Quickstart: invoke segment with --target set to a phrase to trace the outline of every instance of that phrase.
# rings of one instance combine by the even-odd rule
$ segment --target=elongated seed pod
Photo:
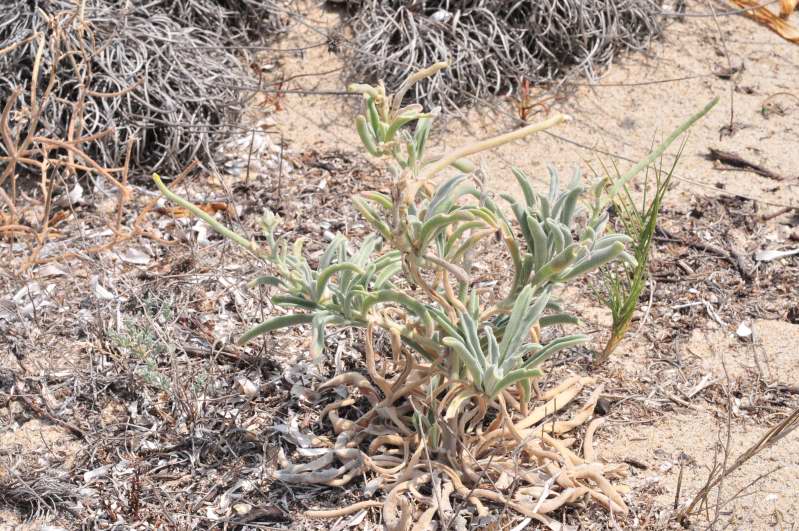
[[[452,166],[464,173],[472,173],[476,168],[474,164],[467,159],[463,158],[457,160],[452,163]]]

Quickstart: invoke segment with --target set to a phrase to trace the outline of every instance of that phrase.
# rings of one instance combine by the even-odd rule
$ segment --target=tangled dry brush
[[[395,87],[414,71],[439,61],[448,60],[452,66],[447,75],[420,83],[414,90],[414,100],[450,108],[488,95],[510,92],[524,80],[533,83],[547,83],[574,72],[595,77],[599,68],[610,63],[621,50],[645,48],[651,39],[663,30],[663,20],[660,0],[452,0],[419,2],[404,0],[349,0],[357,10],[354,19],[353,67],[361,80],[366,76],[384,79],[389,87]]]
[[[273,3],[253,0],[194,0],[134,2],[119,0],[100,0],[78,3],[68,0],[11,0],[0,20],[0,101],[4,101],[4,124],[7,130],[0,147],[0,155],[8,157],[31,148],[30,136],[45,137],[70,143],[80,139],[80,150],[98,164],[111,169],[125,165],[128,142],[132,142],[131,165],[138,167],[178,171],[196,157],[208,163],[226,125],[235,122],[243,102],[236,81],[245,77],[239,60],[225,45],[275,33],[280,22],[271,9]],[[41,157],[25,157],[41,162]]]

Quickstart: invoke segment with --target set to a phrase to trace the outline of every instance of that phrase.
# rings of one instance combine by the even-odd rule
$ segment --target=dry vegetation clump
[[[107,168],[119,168],[128,162],[134,167],[156,167],[178,171],[196,157],[208,163],[219,140],[219,127],[234,123],[240,111],[240,95],[233,86],[244,74],[235,55],[220,49],[220,29],[209,30],[192,27],[152,7],[114,7],[111,3],[91,3],[84,8],[67,1],[54,1],[38,6],[26,1],[16,1],[0,24],[0,100],[5,103],[3,119],[7,134],[0,145],[4,156],[27,158],[19,166],[10,163],[3,175],[27,169],[37,175],[42,158],[34,137],[45,137],[51,141],[72,142],[97,164]],[[47,151],[51,159],[67,153],[65,147],[50,145]],[[130,141],[133,145],[129,162],[126,153]],[[84,159],[80,166],[92,166]]]
[[[230,42],[273,36],[281,25],[273,2],[199,0],[191,2],[125,2],[114,0],[29,2],[24,0],[11,0],[0,23],[0,234],[16,242],[14,249],[28,254],[31,264],[39,259],[39,251],[58,234],[56,227],[77,211],[86,188],[117,203],[107,222],[113,234],[103,245],[111,245],[141,230],[124,230],[125,206],[130,199],[137,169],[158,169],[178,173],[196,161],[213,167],[225,140],[241,128],[240,119],[246,99],[241,87],[250,83],[240,58],[226,47]]]
[[[413,100],[454,109],[460,104],[482,98],[490,94],[506,94],[521,86],[524,81],[537,84],[553,81],[575,72],[593,77],[621,51],[645,49],[651,39],[662,31],[664,25],[659,1],[655,0],[601,0],[579,1],[540,0],[530,1],[500,0],[411,2],[406,0],[363,0],[347,2],[356,10],[352,21],[354,38],[352,67],[359,79],[384,80],[389,87],[396,87],[412,72],[438,61],[449,61],[452,67],[446,75],[418,83],[412,92]]]
[[[275,0],[157,0],[148,4],[148,9],[153,12],[158,11],[166,13],[186,26],[201,28],[216,33],[223,40],[244,44],[253,44],[271,37],[285,28],[285,20],[279,15],[284,11]],[[125,4],[127,0],[116,0],[117,4]]]

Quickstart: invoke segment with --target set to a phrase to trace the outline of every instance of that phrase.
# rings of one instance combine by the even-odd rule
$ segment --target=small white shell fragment
[[[752,334],[752,330],[749,325],[745,322],[741,322],[736,330],[736,334],[741,338],[749,338]]]

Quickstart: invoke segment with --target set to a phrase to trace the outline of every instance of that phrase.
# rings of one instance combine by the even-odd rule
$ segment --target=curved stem
[[[366,328],[366,339],[365,343],[366,355],[366,365],[370,376],[374,382],[381,390],[386,397],[391,395],[392,391],[392,385],[382,376],[378,374],[375,361],[375,354],[373,344],[374,339],[373,336],[374,323],[370,322]]]
[[[439,172],[446,168],[459,159],[500,146],[552,127],[566,120],[567,116],[563,114],[557,114],[546,120],[491,138],[469,144],[455,150],[444,156],[439,160],[423,169],[419,176],[418,180],[423,181],[429,179]]]
[[[182,207],[187,209],[194,215],[206,222],[215,231],[249,251],[260,256],[264,251],[253,242],[247,239],[224,225],[207,213],[189,201],[179,196],[170,190],[162,181],[160,175],[153,173],[153,179],[156,184],[165,197]]]

